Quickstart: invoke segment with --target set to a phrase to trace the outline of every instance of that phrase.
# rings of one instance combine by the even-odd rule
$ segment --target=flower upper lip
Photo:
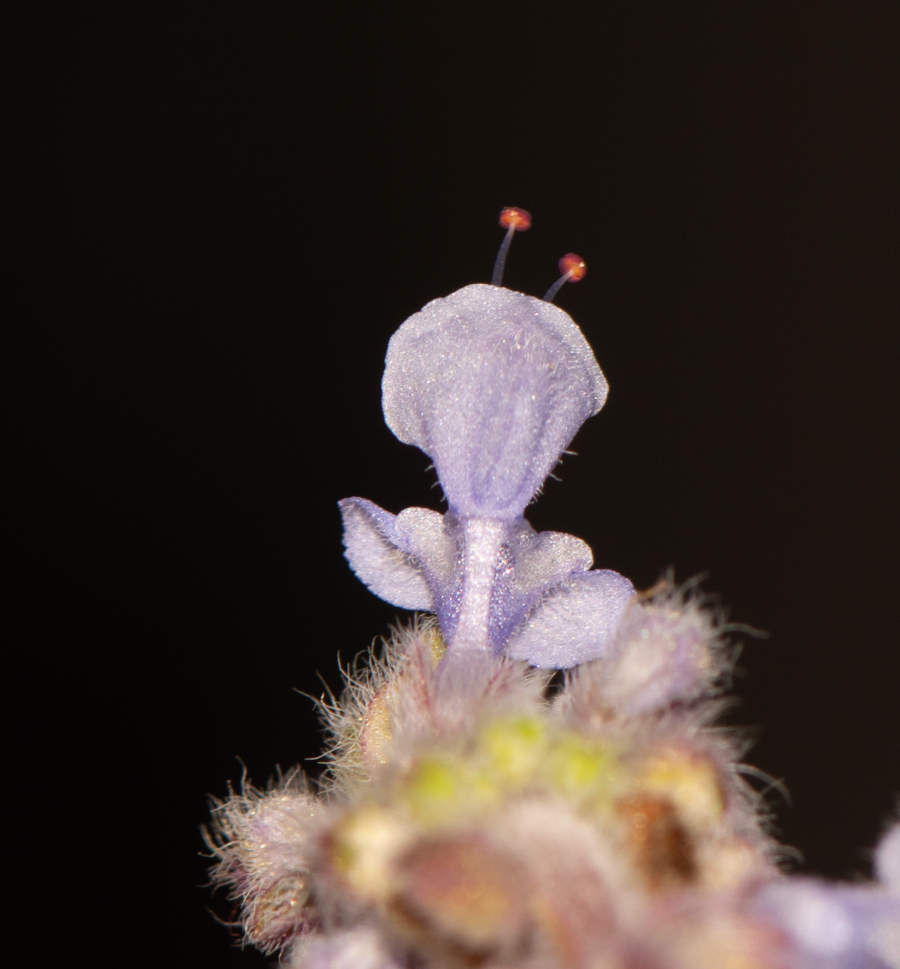
[[[383,406],[387,424],[400,440],[417,446],[432,458],[451,510],[461,515],[509,519],[519,518],[584,420],[604,406],[608,386],[585,337],[567,314],[553,304],[496,286],[474,284],[430,303],[407,320],[390,339],[383,382]]]

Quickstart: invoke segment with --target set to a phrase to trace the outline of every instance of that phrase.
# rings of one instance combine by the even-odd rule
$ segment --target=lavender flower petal
[[[406,549],[406,541],[397,534],[397,518],[366,499],[358,498],[346,498],[339,503],[344,525],[345,556],[354,572],[373,593],[395,606],[406,609],[431,610],[433,606],[433,596],[423,571]]]
[[[407,320],[390,339],[382,388],[384,413],[389,427],[401,441],[418,446],[432,458],[451,509],[460,515],[512,520],[519,517],[585,419],[601,409],[607,394],[607,383],[582,332],[566,313],[552,304],[498,287],[475,284],[430,303]]]
[[[549,531],[537,533],[525,519],[521,519],[509,529],[506,542],[501,549],[495,572],[489,624],[490,640],[495,649],[500,649],[548,591],[573,574],[587,572],[593,564],[593,554],[587,543],[573,535]]]
[[[634,594],[634,589],[629,580],[614,571],[602,570],[573,575],[549,592],[511,639],[506,651],[512,659],[525,660],[540,668],[567,668],[600,656],[613,637],[623,612]]]
[[[437,616],[445,639],[449,642],[455,628],[463,580],[463,539],[459,524],[452,514],[443,515],[433,510],[415,507],[401,511],[396,520],[396,536],[421,569],[432,596],[432,608]]]
[[[425,508],[409,508],[395,516],[364,498],[348,498],[339,503],[344,520],[346,557],[359,578],[378,596],[402,608],[435,611],[445,640],[459,650],[503,653],[511,636],[520,642],[515,658],[529,659],[537,665],[566,667],[600,654],[618,621],[622,604],[634,593],[630,582],[613,572],[589,572],[593,557],[589,545],[574,536],[556,532],[535,532],[523,518],[511,523],[481,518],[460,519],[451,512],[443,515]],[[580,637],[566,639],[570,649],[555,641],[554,624],[567,618],[573,609],[585,625]],[[539,645],[521,645],[535,638],[542,639]],[[549,604],[551,614],[540,619]]]

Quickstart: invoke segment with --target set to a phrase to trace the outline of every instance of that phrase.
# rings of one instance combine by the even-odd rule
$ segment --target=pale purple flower
[[[898,965],[897,931],[900,926],[900,900],[878,886],[832,883],[810,878],[781,879],[763,888],[753,904],[755,910],[783,932],[791,944],[793,955],[789,965],[794,969],[891,969]]]
[[[453,651],[474,650],[501,653],[543,667],[565,668],[600,655],[615,632],[620,616],[635,590],[618,572],[591,569],[593,553],[584,541],[564,533],[535,533],[522,514],[585,419],[599,411],[606,399],[607,384],[586,339],[568,315],[553,304],[499,287],[476,284],[434,301],[406,321],[390,340],[383,383],[383,408],[388,425],[401,441],[417,445],[432,459],[449,506],[447,514],[413,507],[395,516],[361,497],[341,501],[347,558],[357,575],[378,595],[400,608],[435,611],[444,637]]]

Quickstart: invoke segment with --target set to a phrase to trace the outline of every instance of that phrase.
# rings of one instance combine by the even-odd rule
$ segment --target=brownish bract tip
[[[499,222],[501,226],[505,228],[514,227],[516,231],[525,231],[531,227],[532,218],[530,214],[523,209],[514,207],[506,207],[501,212]]]
[[[568,253],[559,260],[559,269],[562,274],[567,275],[570,282],[576,282],[582,280],[586,273],[586,263],[581,257],[573,253]]]

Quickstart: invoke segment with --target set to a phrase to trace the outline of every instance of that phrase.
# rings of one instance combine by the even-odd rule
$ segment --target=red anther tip
[[[505,228],[514,227],[516,231],[525,231],[530,228],[532,219],[531,214],[521,208],[511,207],[507,207],[502,210],[500,215],[499,224]]]
[[[581,257],[573,253],[568,253],[559,260],[559,269],[561,273],[568,276],[570,282],[576,282],[581,280],[586,274],[586,263]]]

